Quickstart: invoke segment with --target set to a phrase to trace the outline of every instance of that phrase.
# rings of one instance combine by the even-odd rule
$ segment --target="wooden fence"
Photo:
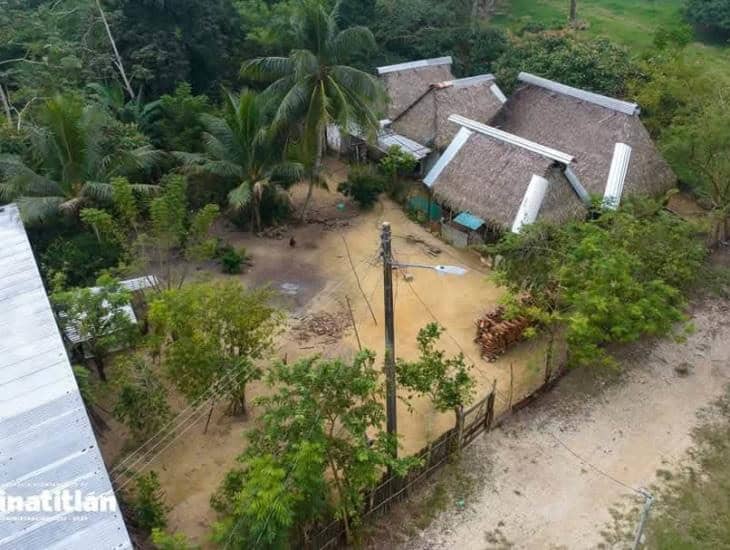
[[[513,412],[526,406],[554,386],[564,373],[562,368],[552,377],[531,393],[501,413],[499,417],[495,416],[496,385],[489,394],[466,411],[462,411],[456,426],[422,449],[415,455],[420,459],[421,465],[412,469],[403,477],[384,475],[380,483],[365,495],[365,506],[361,516],[364,521],[375,518],[387,511],[396,503],[405,499],[456,453],[482,433],[498,425]],[[334,520],[320,528],[308,541],[302,541],[297,547],[317,550],[343,547],[346,543],[345,528],[342,520]]]

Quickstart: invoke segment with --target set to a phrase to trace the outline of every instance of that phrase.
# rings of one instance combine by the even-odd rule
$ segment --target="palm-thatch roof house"
[[[585,191],[572,172],[575,160],[573,156],[454,114],[449,120],[459,128],[456,137],[424,180],[436,199],[455,213],[469,212],[470,224],[465,227],[477,232],[482,225],[497,230],[519,228],[523,224],[532,222],[539,216],[556,223],[584,215],[587,210],[583,199]],[[450,230],[458,231],[457,227],[443,226],[445,235],[458,244],[466,244]],[[456,224],[462,220],[457,215]]]
[[[521,73],[519,77],[520,85],[489,124],[503,130],[544,145],[568,152],[576,158],[575,171],[590,194],[603,196],[616,143],[625,143],[632,151],[625,183],[625,194],[630,195],[660,195],[675,186],[677,178],[659,152],[639,117],[640,109],[638,105],[571,87],[527,73]]]
[[[437,156],[430,153],[444,150],[459,130],[448,122],[448,116],[457,113],[485,123],[498,112],[507,99],[497,85],[493,75],[482,75],[459,79],[454,79],[451,68],[452,57],[441,57],[379,67],[377,72],[385,88],[389,98],[386,114],[387,118],[381,121],[381,128],[373,145],[377,151],[384,153],[392,146],[397,145],[418,160],[432,164]],[[339,152],[345,152],[365,147],[365,139],[360,132],[351,130],[344,134],[334,127],[329,127],[328,132],[328,143],[330,148]]]
[[[532,223],[538,218],[558,222],[585,216],[592,195],[602,196],[607,207],[616,207],[624,194],[658,195],[675,186],[676,178],[657,150],[638,116],[638,105],[577,89],[522,72],[519,77],[521,85],[487,125],[455,114],[448,119],[459,130],[455,138],[424,180],[436,198],[455,213],[468,212],[470,224],[465,227],[459,227],[459,215],[443,228],[445,233],[461,230],[462,235],[450,240],[461,242],[475,238],[474,217],[486,228],[517,231],[526,223]]]
[[[506,98],[495,82],[494,76],[490,74],[454,79],[451,72],[452,58],[446,57],[380,67],[377,70],[389,96],[388,119],[383,123],[394,132],[438,151],[445,149],[456,134],[457,129],[447,121],[450,114],[458,114],[484,123],[492,118],[506,102]]]

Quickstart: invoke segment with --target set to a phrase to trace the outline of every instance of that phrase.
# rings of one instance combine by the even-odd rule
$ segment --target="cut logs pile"
[[[504,319],[505,309],[501,306],[486,314],[476,322],[477,334],[475,341],[480,345],[482,357],[489,361],[494,361],[516,343],[522,340],[526,329],[532,325],[531,321],[523,316],[512,319]]]

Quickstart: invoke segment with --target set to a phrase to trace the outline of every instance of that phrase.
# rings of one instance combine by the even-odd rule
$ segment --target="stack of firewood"
[[[519,317],[509,320],[504,318],[504,308],[500,306],[496,309],[487,313],[476,322],[477,332],[476,342],[480,345],[482,352],[482,357],[490,361],[494,361],[501,355],[506,352],[508,348],[523,338],[525,330],[532,324],[526,317]]]

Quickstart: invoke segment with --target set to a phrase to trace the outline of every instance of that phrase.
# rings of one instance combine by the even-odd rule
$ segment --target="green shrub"
[[[168,508],[164,502],[164,494],[161,488],[158,476],[155,471],[151,471],[146,474],[139,475],[136,479],[136,488],[133,506],[136,522],[141,528],[147,531],[151,531],[154,529],[164,529],[167,524],[167,517]]]
[[[222,272],[230,274],[238,274],[242,272],[242,268],[247,258],[247,252],[245,248],[242,248],[237,251],[233,246],[220,240],[216,247],[215,256],[221,263]]]
[[[60,237],[53,240],[40,257],[41,270],[47,281],[51,280],[53,275],[59,273],[63,274],[67,285],[71,287],[92,285],[102,270],[117,266],[123,252],[119,244],[104,242],[100,242],[92,233],[80,233],[67,238]]]
[[[338,190],[345,195],[352,198],[361,208],[366,209],[371,208],[377,201],[380,194],[384,191],[386,186],[384,177],[370,165],[355,165],[350,168],[347,181],[343,182],[339,185]]]

